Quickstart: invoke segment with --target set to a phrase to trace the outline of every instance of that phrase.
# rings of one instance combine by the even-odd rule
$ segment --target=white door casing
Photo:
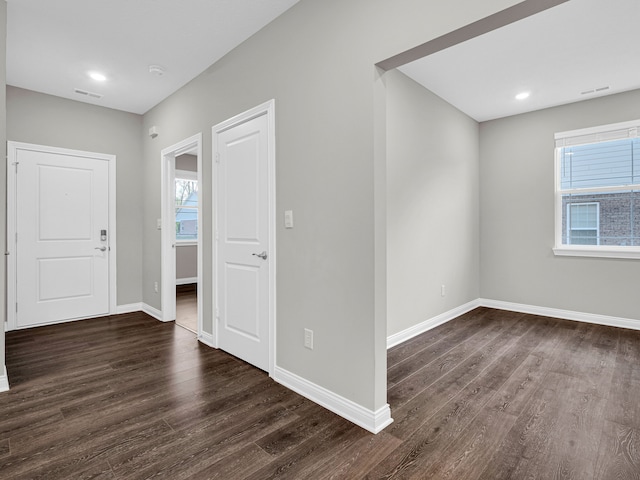
[[[30,327],[77,319],[106,315],[115,312],[115,206],[113,197],[115,178],[115,156],[9,142],[8,157],[8,254],[8,329]]]
[[[178,143],[163,149],[161,153],[162,166],[161,171],[162,182],[161,191],[162,202],[161,219],[162,240],[161,245],[161,314],[159,319],[166,322],[176,320],[176,305],[175,288],[176,284],[175,233],[175,158],[186,153],[196,154],[197,160],[197,178],[200,191],[198,198],[198,218],[199,232],[197,244],[197,331],[198,339],[209,344],[202,328],[203,314],[202,283],[203,279],[202,270],[203,247],[202,232],[202,186],[202,134],[198,133]]]
[[[215,205],[214,211],[215,239],[214,271],[215,285],[216,346],[268,372],[273,373],[275,328],[275,237],[274,233],[275,189],[274,175],[275,169],[274,123],[273,100],[213,128],[214,175]]]

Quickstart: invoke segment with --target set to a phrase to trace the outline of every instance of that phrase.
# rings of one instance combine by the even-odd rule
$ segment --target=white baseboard
[[[192,277],[188,278],[176,279],[176,285],[180,285],[193,284],[198,282],[198,278],[196,277]]]
[[[388,404],[376,411],[369,410],[358,404],[286,370],[276,366],[274,370],[273,379],[281,384],[342,417],[363,428],[373,433],[378,433],[393,422],[389,405]]]
[[[203,331],[198,337],[198,341],[212,348],[217,348],[215,345],[213,335]]]
[[[151,316],[160,321],[163,321],[162,315],[161,311],[145,303],[141,303],[141,310],[145,313]]]
[[[640,319],[632,319],[595,314],[565,310],[553,308],[536,306],[486,299],[479,299],[480,305],[485,307],[543,316],[596,324],[636,330],[640,330]]]
[[[8,391],[10,389],[6,367],[6,366],[3,365],[1,370],[0,373],[2,373],[0,376],[0,392]]]
[[[417,324],[402,331],[389,336],[387,339],[387,348],[391,348],[427,331],[432,329],[470,311],[480,306],[480,300],[478,299],[472,301]]]
[[[143,309],[143,305],[140,301],[139,303],[135,303],[122,305],[118,305],[116,308],[116,314],[122,314],[135,312],[144,310]]]

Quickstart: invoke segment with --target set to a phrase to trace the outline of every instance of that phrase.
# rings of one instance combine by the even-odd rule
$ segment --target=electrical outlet
[[[154,282],[154,289],[155,293],[158,293],[158,282]]]
[[[446,292],[445,287],[445,286],[443,283],[441,286],[441,296],[444,297]]]
[[[309,349],[313,349],[313,331],[309,329],[304,329],[304,346]]]

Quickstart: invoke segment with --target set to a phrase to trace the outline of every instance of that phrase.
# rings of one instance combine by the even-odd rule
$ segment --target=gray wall
[[[388,335],[394,334],[478,298],[479,292],[479,128],[476,122],[397,70],[386,73],[387,97],[387,305]],[[444,283],[446,295],[441,297],[441,287]]]
[[[184,279],[188,279],[197,277],[197,245],[176,245],[176,280]]]
[[[383,139],[375,136],[380,132],[380,94],[384,95],[374,65],[381,60],[517,3],[513,0],[457,0],[446,2],[415,0],[382,1],[378,0],[303,0],[145,115],[143,131],[156,124],[163,133],[155,139],[144,137],[144,205],[143,300],[158,309],[161,297],[153,291],[153,283],[160,280],[160,233],[154,226],[160,215],[160,150],[199,132],[203,133],[204,182],[202,189],[204,224],[202,230],[204,245],[203,298],[204,332],[212,332],[211,173],[211,126],[272,98],[276,99],[277,159],[277,219],[281,219],[284,210],[293,209],[297,227],[286,231],[279,220],[277,227],[277,365],[373,411],[386,404],[386,306],[376,298],[376,292],[386,292],[384,242],[385,216],[379,214],[385,196]],[[314,351],[303,348],[303,328],[314,329]]]
[[[178,170],[184,170],[188,171],[197,172],[197,156],[190,154],[184,154],[175,158],[175,168]]]
[[[122,305],[141,302],[142,264],[142,201],[142,116],[52,96],[14,87],[7,85],[7,140],[102,153],[116,154],[117,160],[117,304]]]
[[[619,94],[483,123],[480,125],[481,191],[481,292],[482,298],[640,320],[640,298],[638,294],[638,279],[640,275],[640,264],[637,260],[601,259],[578,257],[554,257],[552,250],[554,243],[554,133],[640,118],[640,90]]]

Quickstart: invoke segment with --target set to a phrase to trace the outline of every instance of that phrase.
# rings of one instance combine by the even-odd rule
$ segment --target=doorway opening
[[[201,134],[197,134],[163,150],[161,154],[162,158],[162,212],[161,227],[162,231],[161,296],[162,321],[176,321],[176,324],[193,332],[200,338],[202,334],[202,240],[201,236],[202,214],[202,202],[200,192],[202,181],[202,159]]]

